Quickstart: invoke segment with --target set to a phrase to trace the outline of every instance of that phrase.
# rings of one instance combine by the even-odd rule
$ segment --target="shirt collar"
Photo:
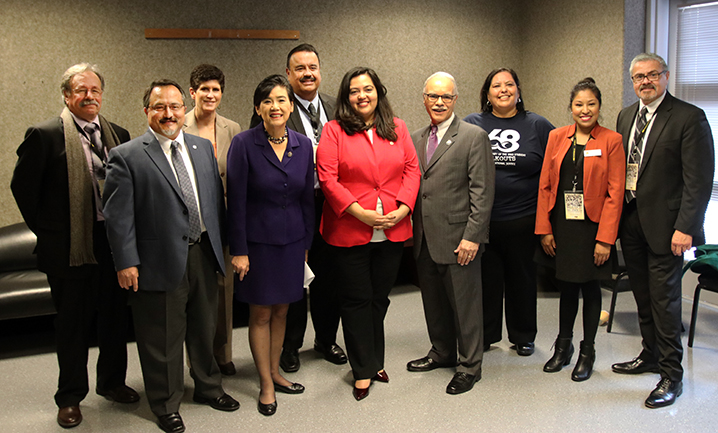
[[[664,93],[655,100],[648,104],[644,104],[642,100],[639,100],[639,112],[644,108],[642,107],[647,107],[648,111],[648,114],[653,114],[664,99],[666,94],[665,90]]]
[[[451,113],[453,114],[446,120],[437,125],[437,137],[442,137],[443,139],[443,136],[446,132],[452,123],[454,119],[455,115],[455,113]]]
[[[317,93],[313,99],[313,100],[309,101],[302,98],[295,93],[294,94],[296,100],[308,111],[308,108],[310,103],[314,105],[315,109],[319,110],[318,109],[320,105],[319,93],[317,91]]]
[[[84,127],[93,122],[97,127],[99,131],[100,126],[99,125],[99,121],[98,117],[100,116],[95,116],[95,118],[90,122],[87,121],[78,117],[73,113],[70,110],[70,113],[72,116],[76,124],[82,129],[84,134]]]
[[[185,142],[183,132],[181,129],[178,136],[173,140],[163,135],[158,134],[150,127],[150,131],[155,137],[159,143],[162,149],[166,153],[170,153],[171,149],[171,143],[176,140],[180,144],[179,149],[181,152]]]

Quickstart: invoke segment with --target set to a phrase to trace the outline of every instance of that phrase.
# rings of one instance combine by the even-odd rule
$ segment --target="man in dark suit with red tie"
[[[665,62],[659,55],[644,53],[633,58],[630,69],[634,89],[640,101],[622,110],[618,116],[617,131],[622,134],[627,158],[625,203],[619,235],[631,286],[637,304],[643,349],[639,356],[632,361],[613,364],[613,371],[620,374],[660,373],[661,379],[644,403],[648,408],[670,406],[682,392],[683,369],[681,364],[683,351],[681,340],[682,325],[681,318],[682,289],[681,285],[683,253],[691,248],[704,243],[703,225],[705,213],[711,192],[714,169],[714,151],[712,133],[703,110],[674,97],[667,91],[669,72]]]
[[[99,115],[105,79],[94,65],[83,63],[70,67],[64,74],[61,85],[65,106],[61,116],[29,128],[17,152],[18,158],[11,184],[13,194],[27,225],[37,236],[36,252],[39,270],[46,273],[57,313],[55,322],[58,360],[60,372],[55,401],[59,408],[57,421],[64,428],[77,426],[83,420],[79,405],[89,391],[87,368],[88,350],[93,334],[92,323],[97,318],[97,338],[100,351],[97,366],[96,393],[120,403],[132,403],[139,400],[139,395],[125,384],[127,362],[126,341],[127,319],[127,295],[117,284],[112,257],[106,236],[101,197],[107,154],[110,149],[130,139],[129,132]]]

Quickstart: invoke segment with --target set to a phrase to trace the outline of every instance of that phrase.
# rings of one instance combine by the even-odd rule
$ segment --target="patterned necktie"
[[[316,142],[318,143],[321,135],[322,129],[322,125],[319,114],[312,103],[310,102],[308,110],[310,120]]]
[[[643,107],[639,114],[636,124],[633,141],[629,155],[629,163],[637,164],[639,168],[642,160],[641,142],[645,134],[646,123],[647,119],[647,107]],[[627,190],[625,193],[625,201],[628,203],[636,197],[636,191]]]
[[[178,148],[179,143],[174,140],[171,144],[171,157],[182,193],[184,197],[184,201],[188,209],[189,219],[189,237],[190,243],[195,242],[201,236],[201,228],[198,207],[193,187],[183,160]]]
[[[427,151],[426,156],[426,163],[429,163],[438,146],[438,141],[437,132],[438,128],[436,125],[432,125],[430,135],[428,141]]]
[[[104,153],[102,150],[102,145],[101,140],[99,140],[95,133],[99,130],[95,123],[89,123],[82,129],[86,132],[90,142],[91,142],[92,146],[91,146],[93,151],[100,159],[104,161]]]

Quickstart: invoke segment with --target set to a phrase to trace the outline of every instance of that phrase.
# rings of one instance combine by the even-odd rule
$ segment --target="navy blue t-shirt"
[[[496,221],[512,220],[534,214],[536,210],[540,174],[549,133],[554,127],[548,120],[541,116],[527,111],[521,112],[510,118],[499,118],[490,113],[472,113],[463,120],[481,127],[488,133],[491,142],[496,171],[495,194],[491,220]]]

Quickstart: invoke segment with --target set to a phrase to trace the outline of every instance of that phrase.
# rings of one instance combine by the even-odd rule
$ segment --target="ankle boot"
[[[546,372],[557,372],[561,370],[563,366],[568,365],[574,352],[574,347],[570,338],[564,338],[558,337],[554,344],[555,349],[554,354],[550,360],[545,364],[543,370]]]
[[[578,381],[576,382],[584,381],[590,378],[592,373],[595,360],[595,348],[594,344],[589,344],[583,341],[580,344],[580,351],[579,356],[571,377],[573,381]]]

